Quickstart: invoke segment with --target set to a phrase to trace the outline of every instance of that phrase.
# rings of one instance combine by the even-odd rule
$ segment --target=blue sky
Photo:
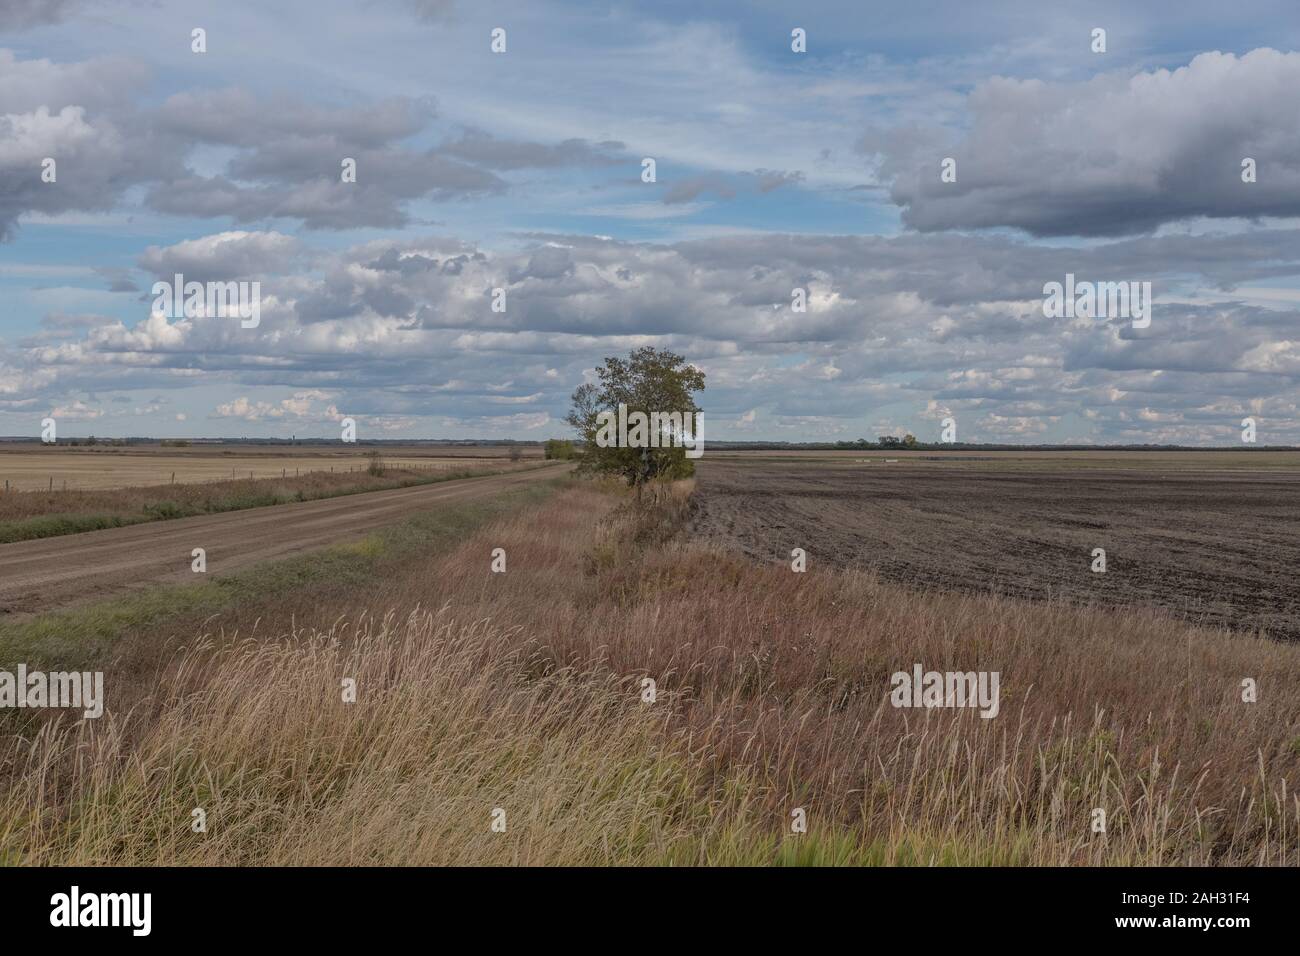
[[[461,2],[453,0],[339,0],[162,4],[140,0],[2,0],[0,25],[0,434],[36,435],[48,415],[65,435],[337,436],[340,417],[355,417],[363,437],[542,438],[564,435],[568,397],[601,359],[647,343],[681,352],[706,372],[705,425],[713,439],[827,440],[906,432],[937,439],[942,418],[955,418],[960,440],[1233,443],[1245,415],[1258,419],[1260,442],[1300,442],[1296,413],[1300,352],[1300,119],[1294,111],[1300,20],[1289,3],[1004,4]],[[1151,281],[1155,298],[1149,329],[1122,319],[1045,319],[1042,286],[1069,273],[1097,282]],[[263,322],[254,330],[225,315],[152,316],[152,282],[179,272],[197,281],[260,281]],[[341,158],[357,158],[357,183],[339,181]],[[57,159],[57,182],[40,181],[42,159]],[[507,290],[506,313],[490,311],[492,288]],[[791,310],[793,288],[808,290],[808,312]],[[807,53],[791,51],[792,29],[807,31]],[[191,51],[191,30],[206,30],[207,53]],[[955,158],[956,182],[941,182],[940,162]],[[491,52],[490,32],[506,30],[506,52]],[[644,158],[656,160],[656,183],[641,181]],[[1242,182],[1242,158],[1256,161],[1257,180]],[[1106,30],[1106,52],[1092,50],[1094,28]]]

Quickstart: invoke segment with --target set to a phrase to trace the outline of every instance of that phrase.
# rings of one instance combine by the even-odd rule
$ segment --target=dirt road
[[[380,526],[400,521],[406,515],[445,502],[459,502],[492,497],[508,489],[556,477],[566,469],[550,467],[504,475],[468,479],[211,515],[0,545],[0,620],[13,619],[157,583],[190,583],[203,578],[191,569],[193,548],[205,548],[208,575],[219,574],[271,559],[362,536]]]

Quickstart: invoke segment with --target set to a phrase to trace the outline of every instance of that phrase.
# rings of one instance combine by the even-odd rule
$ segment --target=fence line
[[[472,464],[480,460],[467,457],[464,462],[454,458],[443,461],[424,463],[419,462],[405,463],[384,462],[383,467],[401,471],[430,472],[450,469],[464,463]],[[158,487],[169,483],[173,485],[177,484],[175,471],[170,471],[170,481],[153,484],[130,484],[99,487],[75,487],[71,490],[88,491],[111,491],[135,487]],[[220,476],[182,480],[180,484],[195,484],[218,483],[223,481],[238,480],[236,467],[232,467],[231,477]],[[39,486],[25,489],[15,486],[11,487],[11,480],[7,477],[4,481],[4,492],[39,491]],[[295,466],[295,478],[326,472],[322,469],[308,469],[305,473]],[[350,463],[348,473],[353,474],[367,470],[369,466]],[[249,470],[248,480],[271,480],[275,477],[272,473],[261,478],[256,477],[254,471]],[[47,493],[54,490],[55,475],[47,475]],[[69,490],[67,477],[61,479],[63,492]],[[282,467],[282,480],[287,480],[287,467]],[[330,464],[328,474],[336,474],[334,465]],[[16,482],[28,479],[11,479]]]

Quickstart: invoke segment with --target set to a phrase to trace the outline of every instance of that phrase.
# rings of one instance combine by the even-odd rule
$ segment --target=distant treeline
[[[709,440],[706,447],[714,449],[762,451],[767,450],[813,451],[835,450],[850,451],[873,450],[975,451],[1216,451],[1235,450],[1251,452],[1300,450],[1298,446],[1250,444],[1215,446],[1192,446],[1169,444],[1023,444],[954,442],[923,442],[908,434],[903,436],[880,436],[874,441],[863,438],[851,441],[822,442],[748,441]],[[156,445],[164,447],[184,447],[191,445],[230,444],[281,446],[338,446],[339,438],[311,438],[293,439],[271,438],[211,438],[163,439],[136,437],[107,439],[86,436],[59,439],[56,444],[62,446],[103,445],[117,447],[129,445]],[[405,447],[416,446],[441,447],[544,447],[558,450],[562,446],[566,449],[562,455],[546,453],[546,457],[572,458],[583,446],[583,442],[564,439],[531,440],[494,439],[358,439],[356,445]],[[36,436],[0,436],[0,443],[31,443],[39,441]]]
[[[1251,451],[1289,451],[1300,450],[1297,446],[1273,445],[1256,445],[1190,446],[1171,444],[1028,444],[945,442],[921,442],[910,434],[901,438],[894,436],[881,436],[875,441],[860,439],[852,441],[794,443],[790,442],[747,442],[709,441],[709,447],[715,449],[763,451],[768,450],[814,451],[821,450],[911,450],[942,451],[1156,451],[1218,452],[1232,450]]]

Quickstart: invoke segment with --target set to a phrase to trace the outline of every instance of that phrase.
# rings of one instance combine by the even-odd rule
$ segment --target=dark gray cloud
[[[410,222],[406,204],[419,199],[450,201],[503,193],[509,186],[494,170],[609,165],[622,144],[571,139],[554,144],[505,140],[471,130],[443,148],[414,148],[407,142],[428,130],[437,113],[432,99],[393,98],[332,108],[277,94],[257,95],[242,88],[175,94],[155,109],[136,108],[135,102],[148,87],[148,72],[139,62],[115,57],[68,65],[22,59],[0,49],[0,240],[8,239],[22,214],[112,210],[131,186],[146,185],[145,203],[159,212],[190,218],[228,217],[239,224],[296,219],[309,229],[398,228]],[[219,147],[235,151],[222,173],[201,174],[186,164],[196,147]],[[42,161],[55,160],[55,183],[42,182]],[[343,182],[343,160],[356,162],[356,182]]]
[[[362,227],[400,228],[410,221],[402,202],[415,198],[456,199],[504,191],[505,184],[484,171],[450,162],[435,156],[393,153],[385,156],[365,155],[358,157],[358,183],[347,183],[322,176],[305,181],[292,179],[286,171],[277,172],[274,183],[247,184],[224,177],[189,176],[160,183],[150,189],[146,201],[156,210],[180,216],[216,217],[227,216],[242,224],[277,219],[299,219],[307,229],[344,229]],[[374,182],[359,181],[367,173],[380,177]],[[385,168],[395,175],[383,179]]]
[[[351,107],[327,108],[285,95],[258,96],[246,89],[234,88],[172,95],[159,107],[156,119],[160,126],[194,141],[262,149],[272,140],[287,139],[299,148],[345,145],[351,148],[377,148],[413,135],[426,127],[437,113],[432,99],[416,100],[398,97]]]
[[[442,145],[440,152],[490,169],[503,170],[556,167],[609,166],[627,163],[626,157],[619,155],[625,151],[624,143],[615,141],[590,142],[584,139],[568,139],[555,144],[515,141],[499,139],[481,131],[471,130],[465,132],[457,139]]]
[[[67,17],[80,4],[80,0],[4,0],[0,5],[0,31],[15,31],[28,29],[32,27],[59,22]]]
[[[290,98],[260,98],[243,89],[196,94],[179,94],[168,99],[159,110],[159,125],[170,132],[201,142],[242,148],[220,176],[202,176],[191,174],[154,185],[147,200],[157,210],[179,215],[228,216],[240,223],[279,219],[299,219],[307,228],[400,227],[409,221],[402,204],[416,198],[456,199],[505,191],[506,183],[489,171],[432,150],[414,150],[399,143],[425,128],[434,116],[433,102],[394,98],[374,104],[331,110],[309,105]],[[343,160],[355,161],[356,182],[342,181]]]
[[[139,291],[139,287],[131,275],[131,270],[113,267],[96,267],[95,272],[106,280],[108,291],[126,293]]]
[[[181,142],[151,124],[128,104],[146,76],[137,64],[113,57],[68,67],[43,60],[19,60],[12,52],[0,49],[0,242],[12,238],[19,217],[30,212],[52,215],[76,211],[107,211],[114,207],[128,187],[181,173]]]
[[[968,97],[969,129],[958,137],[933,128],[908,127],[868,133],[860,144],[864,152],[880,157],[880,172],[907,225],[922,231],[998,227],[1016,227],[1036,236],[1113,236],[1149,231],[1161,225],[1194,217],[1286,217],[1300,214],[1300,115],[1291,103],[1300,81],[1300,54],[1258,49],[1239,57],[1218,52],[1199,55],[1182,68],[1129,75],[1104,74],[1079,84],[996,78],[981,83]],[[957,182],[940,181],[941,162],[949,156],[957,161]],[[1242,182],[1242,160],[1256,161],[1257,182]]]
[[[453,14],[456,8],[456,0],[402,0],[421,20],[434,21],[445,19]]]

